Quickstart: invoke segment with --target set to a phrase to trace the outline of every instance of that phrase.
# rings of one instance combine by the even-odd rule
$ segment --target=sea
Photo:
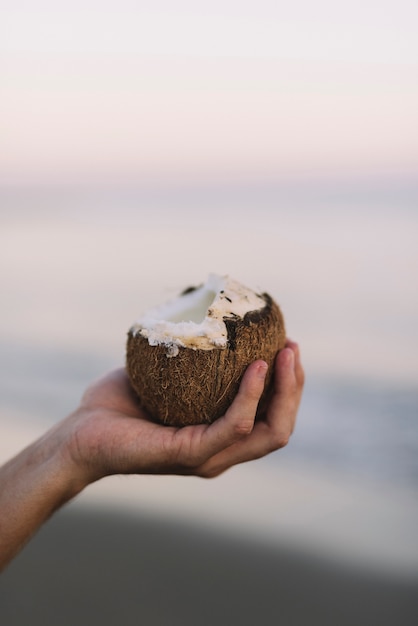
[[[1,188],[0,193],[0,416],[2,460],[12,455],[37,432],[41,432],[73,410],[88,383],[112,367],[124,365],[126,331],[145,309],[175,297],[185,287],[202,283],[210,273],[228,274],[253,288],[269,292],[282,307],[289,337],[299,342],[306,375],[306,384],[295,431],[287,448],[257,463],[273,478],[291,467],[304,474],[323,476],[339,485],[367,486],[371,493],[401,493],[418,508],[418,186],[401,184],[389,186],[378,182],[353,185],[290,184],[255,186],[136,187],[128,186]]]

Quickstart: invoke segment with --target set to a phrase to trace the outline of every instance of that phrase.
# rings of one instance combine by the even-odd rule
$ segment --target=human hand
[[[275,385],[264,415],[255,419],[264,384],[266,365],[262,360],[248,366],[236,397],[225,415],[210,425],[187,426],[182,428],[169,427],[154,423],[139,406],[124,369],[115,370],[91,386],[84,395],[80,405],[76,411],[14,457],[0,469],[0,571],[11,560],[39,527],[61,506],[76,495],[90,483],[110,474],[124,473],[186,474],[213,478],[236,464],[261,457],[285,445],[293,430],[303,387],[304,377],[297,344],[288,341],[285,348],[277,355],[275,366]]]
[[[261,360],[250,365],[244,375],[238,394],[224,416],[209,425],[186,426],[181,428],[165,426],[153,422],[140,407],[124,369],[115,370],[92,385],[84,395],[79,408],[58,427],[74,470],[82,483],[88,484],[107,475],[119,473],[173,474],[194,475],[205,477],[215,477],[236,464],[259,458],[286,445],[293,430],[304,384],[304,375],[297,343],[288,340],[284,349],[276,357],[274,389],[264,415],[255,419],[259,400],[263,391],[267,365]]]

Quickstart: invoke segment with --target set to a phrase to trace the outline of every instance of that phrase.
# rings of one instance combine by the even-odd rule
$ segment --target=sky
[[[354,0],[348,3],[300,0],[293,2],[215,0],[210,3],[158,0],[152,2],[76,0],[70,3],[50,0],[0,0],[0,184],[14,184],[86,181],[94,182],[253,181],[344,178],[413,179],[418,165],[418,40],[416,36],[418,9],[415,1]]]

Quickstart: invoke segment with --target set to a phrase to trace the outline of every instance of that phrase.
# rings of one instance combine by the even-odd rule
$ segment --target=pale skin
[[[225,415],[211,425],[188,426],[183,428],[168,427],[154,423],[139,406],[124,369],[114,370],[90,386],[85,393],[78,408],[44,435],[0,468],[0,571],[4,568],[22,548],[44,522],[59,508],[78,494],[88,485],[106,476],[114,474],[168,474],[193,475],[205,478],[215,477],[237,464],[260,458],[286,445],[293,430],[302,393],[304,378],[298,345],[289,340],[277,356],[275,366],[275,385],[265,415],[256,417],[258,402],[263,391],[267,365],[262,361],[253,362],[246,371],[238,393]]]

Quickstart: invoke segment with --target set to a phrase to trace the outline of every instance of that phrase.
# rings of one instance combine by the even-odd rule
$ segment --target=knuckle
[[[281,449],[287,446],[289,442],[290,437],[290,433],[286,433],[280,432],[275,435],[272,443],[274,447],[273,446],[273,450],[276,450]]]
[[[167,456],[172,464],[180,466],[188,470],[192,470],[200,465],[204,460],[201,452],[197,449],[188,441],[185,443],[180,437],[178,443],[174,448],[174,450],[167,451]]]
[[[207,470],[197,473],[198,476],[207,480],[210,480],[215,478],[219,476],[222,472],[221,470],[217,470],[213,469],[214,470]]]
[[[263,390],[263,386],[257,381],[252,381],[252,384],[247,384],[244,389],[241,389],[238,393],[242,400],[246,404],[253,404],[258,402],[261,394]]]
[[[253,428],[253,420],[251,419],[246,419],[244,420],[242,419],[234,424],[234,433],[237,437],[241,437],[246,436],[250,434]]]

